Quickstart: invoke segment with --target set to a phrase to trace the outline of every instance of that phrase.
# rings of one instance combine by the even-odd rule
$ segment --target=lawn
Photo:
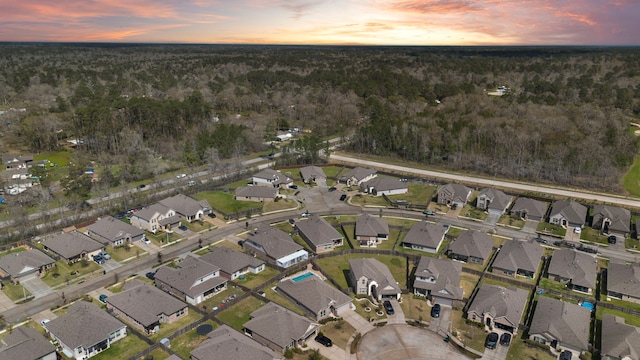
[[[539,286],[545,289],[549,289],[558,291],[567,292],[568,292],[566,285],[556,281],[546,278],[541,278],[540,281]]]
[[[602,319],[602,313],[606,313],[620,317],[624,319],[627,325],[631,325],[636,327],[640,327],[640,317],[639,317],[619,311],[611,309],[607,309],[602,307],[598,307],[596,311],[596,316],[598,319]]]
[[[219,191],[207,191],[199,193],[193,195],[193,197],[199,200],[207,200],[211,204],[215,204],[216,209],[226,214],[242,213],[252,209],[262,209],[262,203],[250,201],[241,201],[235,200],[233,189],[227,192]]]
[[[20,285],[16,285],[9,281],[6,281],[2,283],[3,285],[2,290],[8,298],[9,297],[14,303],[21,300],[32,295],[27,289]]]
[[[58,167],[64,167],[68,166],[71,153],[64,151],[60,151],[56,152],[45,152],[34,155],[34,161],[49,160],[50,163],[54,163]]]
[[[459,214],[461,216],[469,218],[476,219],[483,221],[488,217],[488,213],[481,209],[479,209],[474,206],[468,205],[464,205]]]
[[[337,321],[332,321],[322,326],[321,330],[322,334],[328,337],[332,340],[334,346],[337,346],[345,350],[348,340],[355,331],[355,329],[349,323],[344,320],[339,320]]]
[[[351,204],[363,206],[374,206],[385,207],[391,205],[381,196],[374,196],[367,194],[361,193],[357,193],[352,196],[350,200]]]
[[[263,206],[262,211],[266,213],[269,212],[288,209],[296,209],[298,205],[294,200],[288,199],[283,199],[281,198],[276,201],[270,202],[265,202]]]
[[[239,296],[244,293],[241,289],[228,285],[228,288],[208,299],[202,302],[198,305],[201,309],[206,310],[210,310],[216,307],[220,308],[224,307],[227,300],[234,296]]]
[[[624,176],[622,180],[622,184],[625,189],[631,194],[636,196],[640,196],[640,156],[637,156],[633,164],[628,171]]]
[[[539,232],[547,233],[552,234],[558,236],[564,237],[566,233],[566,229],[559,225],[552,224],[545,222],[540,221],[538,225],[537,230]]]
[[[272,289],[278,284],[275,282],[270,284],[264,288],[265,297],[270,300],[300,315],[304,316],[305,312],[299,307],[279,293]]]
[[[531,360],[554,360],[557,358],[551,354],[547,351],[545,351],[537,347],[531,346],[527,344],[518,336],[515,336],[512,340],[507,356],[507,360],[520,360],[524,359]]]
[[[400,305],[402,309],[406,319],[423,320],[421,321],[429,322],[431,318],[430,315],[430,308],[427,302],[426,297],[418,296],[411,294],[404,294],[402,297],[402,302]]]
[[[242,332],[243,324],[250,320],[250,314],[265,304],[266,303],[252,296],[250,296],[219,314],[218,319],[230,326]]]
[[[128,359],[132,357],[147,348],[148,344],[134,335],[129,333],[126,337],[111,344],[110,348],[91,358],[97,360],[122,359]]]
[[[170,344],[172,350],[176,352],[182,359],[190,359],[190,355],[191,351],[195,350],[201,343],[208,339],[207,335],[202,336],[197,334],[196,329],[187,332],[172,340]],[[206,320],[203,324],[209,324],[217,328],[218,324],[210,320]],[[156,360],[155,356],[153,359]]]
[[[412,182],[408,184],[408,193],[404,194],[393,195],[389,196],[390,199],[395,201],[398,200],[406,200],[410,203],[417,204],[428,204],[431,200],[437,187],[435,186],[431,186],[418,182]]]
[[[150,339],[156,342],[182,328],[202,318],[201,314],[195,311],[191,311],[185,316],[183,316],[178,320],[170,324],[166,323],[162,323],[158,332],[151,335]]]
[[[238,284],[252,289],[262,284],[273,277],[279,273],[279,271],[275,269],[269,267],[265,267],[265,270],[257,274],[249,273],[245,274],[245,279],[239,279],[233,280]]]
[[[583,240],[591,242],[596,243],[608,244],[608,240],[607,236],[602,235],[599,230],[588,227],[584,227],[586,228],[583,228],[580,235],[580,239]]]
[[[475,275],[464,273],[462,273],[460,279],[460,285],[463,289],[464,298],[465,297],[469,297],[473,291],[477,284],[479,280],[479,277]]]
[[[628,249],[638,249],[639,245],[640,247],[640,242],[638,239],[626,238],[625,241],[625,247]]]
[[[460,310],[453,309],[451,314],[452,326],[452,330],[456,333],[459,340],[465,345],[476,350],[483,352],[484,350],[484,343],[487,333],[479,326],[472,322],[467,322],[462,316],[462,311]]]
[[[170,243],[178,240],[181,239],[181,236],[174,232],[169,233],[161,232],[156,233],[158,234],[149,233],[151,232],[146,232],[145,237],[151,241],[155,244],[159,246],[161,246],[166,243]]]
[[[349,260],[352,259],[366,257],[364,254],[348,254],[346,255],[338,256],[320,259],[317,260],[317,264],[335,281],[344,289],[348,288],[347,279],[349,271]],[[401,288],[406,287],[406,259],[402,257],[387,255],[370,256],[380,261],[387,266]]]
[[[513,217],[507,214],[503,214],[498,221],[498,224],[500,224],[521,229],[523,228],[526,222],[526,221],[519,217]]]
[[[332,166],[325,166],[327,167],[322,167],[323,172],[325,173],[327,178],[335,178],[335,177],[339,171],[343,169],[342,167]]]
[[[55,268],[48,271],[42,279],[48,286],[53,287],[64,284],[65,282],[74,283],[78,281],[84,276],[83,280],[92,273],[97,272],[101,273],[102,268],[99,265],[92,261],[86,260],[70,264],[62,260],[60,260],[55,263]]]
[[[141,257],[149,255],[148,253],[137,246],[137,245],[133,244],[128,247],[126,246],[122,246],[114,248],[110,248],[108,251],[114,261],[121,262],[127,259],[134,257],[137,259]]]

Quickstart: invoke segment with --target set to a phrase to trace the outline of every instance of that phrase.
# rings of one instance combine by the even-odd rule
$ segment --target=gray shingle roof
[[[554,217],[558,215],[561,215],[565,218],[572,224],[584,224],[586,220],[587,212],[587,208],[584,206],[574,201],[560,200],[554,202],[550,213],[550,217]]]
[[[207,262],[190,255],[188,255],[179,265],[178,269],[165,266],[159,268],[156,273],[155,277],[157,281],[163,282],[185,294],[194,297],[216,287],[217,286],[223,284],[227,281],[225,278],[218,276],[203,282],[199,282],[199,279],[210,275],[220,270],[218,267]]]
[[[596,260],[593,255],[571,249],[560,249],[554,251],[549,265],[548,272],[551,275],[557,275],[566,278],[571,279],[572,284],[593,289],[595,288],[595,284],[597,271]]]
[[[402,243],[414,244],[436,249],[437,249],[442,242],[447,229],[440,225],[431,223],[425,221],[421,221],[413,225],[404,238]]]
[[[381,234],[388,235],[389,233],[389,227],[387,221],[382,218],[373,216],[369,214],[365,213],[357,217],[355,227],[355,236],[377,236]]]
[[[466,202],[471,191],[471,189],[463,185],[459,184],[450,183],[445,185],[440,189],[439,194],[444,194],[442,193],[451,194],[452,201],[457,202]]]
[[[468,309],[469,312],[473,312],[481,316],[487,313],[491,314],[495,322],[501,323],[516,328],[522,319],[522,316],[529,297],[529,292],[523,289],[514,287],[506,288],[500,286],[487,284],[482,284]]]
[[[581,306],[559,300],[541,296],[538,300],[529,331],[530,334],[549,334],[554,339],[579,349],[587,350],[589,345],[588,340],[590,325],[590,310]]]
[[[619,359],[626,359],[625,357],[634,360],[640,360],[640,328],[625,324],[624,318],[605,313],[602,316],[602,334],[607,334],[602,336],[601,345],[601,354],[610,356]]]
[[[53,264],[56,261],[35,248],[26,251],[11,253],[0,258],[0,268],[9,275],[14,278],[21,276],[21,274],[28,273],[36,270],[45,265]]]
[[[90,236],[94,233],[101,237],[111,241],[122,238],[130,237],[134,239],[143,235],[146,232],[122,221],[116,219],[111,216],[107,216],[97,220],[96,222],[86,227]],[[95,240],[101,241],[101,238]]]
[[[191,358],[194,360],[218,360],[222,359],[255,360],[267,360],[282,359],[282,356],[277,354],[268,348],[260,344],[251,338],[233,329],[226,325],[222,325],[208,335],[208,339],[201,343],[200,346],[191,352]]]
[[[335,241],[343,239],[343,236],[335,228],[322,218],[316,215],[313,215],[306,220],[297,222],[295,226],[301,234],[304,237],[315,246],[319,246],[332,243]]]
[[[362,184],[361,187],[365,188],[365,189],[369,188],[373,188],[377,191],[389,191],[393,190],[406,189],[408,188],[406,183],[399,181],[399,179],[387,177],[376,177]]]
[[[640,266],[629,264],[623,264],[609,263],[607,271],[607,291],[611,291],[640,299]]]
[[[356,167],[351,170],[342,176],[340,178],[341,181],[345,181],[349,179],[353,178],[358,182],[367,177],[373,174],[377,174],[377,171],[373,169],[360,167]]]
[[[515,202],[511,210],[512,213],[525,211],[529,216],[537,218],[543,218],[545,217],[548,205],[548,203],[528,198],[519,197]]]
[[[332,286],[326,283],[316,276],[312,276],[305,279],[295,282],[290,279],[285,280],[277,284],[277,289],[295,300],[307,309],[315,314],[324,309],[328,309],[332,305],[337,308],[351,302],[351,298]]]
[[[293,182],[292,179],[277,171],[270,168],[267,168],[253,175],[253,178],[266,179],[270,179],[275,186],[282,184],[288,184]]]
[[[23,326],[15,328],[4,337],[0,343],[0,359],[7,360],[29,360],[40,359],[50,354],[55,353],[55,347],[35,329],[28,327]]]
[[[378,288],[381,294],[385,295],[390,294],[397,294],[401,292],[396,280],[387,267],[387,266],[378,260],[373,258],[358,258],[349,260],[350,269],[356,280],[362,277],[378,282]]]
[[[593,213],[594,213],[593,220],[593,224],[601,223],[603,219],[608,219],[611,221],[608,227],[610,231],[611,230],[624,233],[630,233],[631,214],[629,210],[617,207],[610,206],[606,205],[595,205]]]
[[[111,296],[107,297],[107,303],[123,312],[144,326],[147,327],[159,322],[161,314],[169,316],[187,307],[187,304],[155,287],[144,283],[137,286]]]
[[[326,176],[324,172],[321,167],[315,166],[307,166],[300,169],[300,173],[303,180],[308,181],[313,179],[314,180],[317,178],[326,178]]]
[[[267,198],[274,199],[278,193],[277,189],[265,186],[247,186],[243,187],[240,187],[235,190],[235,197],[246,197],[253,198],[251,197],[263,198]]]
[[[47,329],[57,338],[72,349],[80,346],[88,348],[96,344],[109,338],[110,334],[119,329],[126,328],[125,324],[102,310],[96,305],[92,303],[79,300],[71,305],[65,314],[47,323]]]
[[[157,214],[166,215],[171,209],[164,205],[159,203],[154,203],[138,211],[132,215],[141,219],[148,221],[152,218]]]
[[[483,232],[470,230],[465,230],[459,235],[457,239],[452,242],[449,247],[449,250],[454,253],[466,256],[471,256],[487,260],[493,248],[494,240],[487,234]]]
[[[539,266],[544,249],[537,243],[526,242],[515,240],[508,240],[504,242],[500,251],[493,262],[493,267],[508,270],[515,272],[519,269],[530,271],[535,273]]]
[[[205,200],[197,200],[193,198],[183,194],[177,194],[177,195],[161,200],[160,203],[173,210],[177,213],[185,217],[194,216],[200,211],[208,211],[211,209],[211,205]]]
[[[283,348],[289,345],[293,339],[298,340],[303,339],[321,326],[273,302],[271,302],[254,311],[251,315],[251,320],[244,324],[244,328],[248,329],[253,333],[257,334]]]
[[[77,256],[84,252],[90,253],[102,249],[104,245],[77,231],[72,231],[70,232],[60,234],[43,242],[44,246],[59,255],[67,259],[69,259]]]
[[[462,264],[452,261],[427,257],[422,256],[415,271],[415,279],[413,285],[414,288],[430,290],[432,295],[444,298],[460,300],[463,298],[463,289],[460,285],[460,277],[462,269]],[[429,279],[434,278],[436,282],[429,282],[421,280],[420,278]]]
[[[265,251],[267,255],[275,259],[278,259],[290,254],[297,252],[295,251],[304,250],[302,246],[294,242],[288,234],[276,228],[274,228],[266,224],[261,224],[256,231],[250,233],[247,241],[253,242],[260,245]]]
[[[490,201],[488,208],[489,209],[504,211],[511,202],[512,201],[512,197],[499,190],[491,188],[486,188],[481,190],[478,196],[486,196]]]
[[[224,272],[228,274],[232,274],[247,267],[251,267],[255,268],[265,263],[263,261],[252,256],[224,247],[211,247],[210,252],[200,256],[200,259],[219,267]]]

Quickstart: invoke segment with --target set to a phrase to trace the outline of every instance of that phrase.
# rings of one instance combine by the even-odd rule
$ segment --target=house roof
[[[460,300],[463,298],[463,289],[460,285],[460,276],[462,269],[462,264],[456,262],[440,259],[421,256],[415,272],[415,279],[412,287],[416,288],[430,290],[432,295],[445,298]],[[429,282],[418,279],[425,278],[427,279],[434,278],[436,282]]]
[[[356,167],[351,170],[342,176],[340,178],[341,181],[345,181],[352,178],[356,180],[356,181],[360,181],[371,175],[377,174],[377,171],[373,169],[360,167]]]
[[[108,297],[106,301],[109,304],[123,312],[144,326],[147,327],[159,322],[161,314],[171,315],[187,307],[187,304],[157,288],[146,283],[141,283],[134,287]]]
[[[276,185],[292,183],[293,181],[292,179],[279,172],[271,168],[267,168],[253,175],[253,178],[272,180],[272,184]]]
[[[376,237],[381,234],[388,235],[389,233],[389,227],[387,221],[380,217],[376,217],[366,213],[357,217],[355,227],[355,236],[365,236]]]
[[[486,196],[490,201],[488,208],[489,209],[504,211],[511,202],[512,201],[512,197],[499,190],[491,188],[486,188],[481,190],[478,196]]]
[[[609,263],[607,270],[607,291],[611,291],[640,299],[640,265],[625,264]]]
[[[607,334],[601,338],[601,354],[620,359],[625,359],[640,360],[640,328],[625,324],[624,318],[605,313],[602,316],[602,334]]]
[[[262,223],[258,228],[249,234],[247,240],[259,245],[263,248],[266,254],[274,259],[278,259],[304,249],[302,246],[294,242],[288,234],[278,229]]]
[[[96,344],[109,338],[112,333],[119,329],[126,328],[126,325],[91,302],[81,301],[77,301],[71,305],[65,314],[57,318],[52,320],[46,324],[47,329],[57,338],[69,347],[73,349],[79,347],[88,348]]]
[[[566,219],[569,223],[578,224],[584,224],[586,220],[587,212],[587,208],[584,206],[574,201],[560,200],[554,202],[550,213],[550,217],[555,217],[558,215],[560,215]]]
[[[356,280],[364,277],[370,280],[377,282],[380,293],[384,295],[389,294],[395,294],[400,293],[401,290],[397,283],[397,282],[389,270],[388,267],[378,260],[373,258],[357,258],[349,260],[350,269]]]
[[[275,344],[283,348],[292,343],[292,340],[298,340],[303,339],[320,327],[320,325],[281,306],[273,302],[271,302],[254,311],[251,315],[251,320],[244,324],[244,328],[248,329],[253,333],[257,334]]]
[[[62,233],[52,238],[48,239],[43,242],[44,246],[66,259],[69,259],[77,256],[84,252],[90,253],[102,249],[104,245],[77,231],[70,231],[72,232]]]
[[[406,182],[399,181],[399,179],[388,177],[376,177],[360,185],[364,188],[373,188],[377,191],[387,191],[403,189],[408,189]]]
[[[111,216],[105,216],[87,227],[89,234],[94,233],[106,239],[113,240],[129,236],[135,238],[143,235],[145,231],[129,224],[114,218]]]
[[[251,338],[226,325],[223,325],[208,334],[208,338],[190,353],[193,360],[199,360],[239,359],[266,360],[282,359],[282,356],[277,354],[270,349],[260,344]]]
[[[29,154],[29,155],[6,154],[2,156],[2,160],[5,165],[5,166],[13,164],[19,164],[27,162],[33,161],[34,159],[33,155]]]
[[[278,193],[278,189],[265,186],[247,186],[243,187],[240,187],[235,190],[235,197],[248,197],[267,198],[274,199]]]
[[[631,214],[629,210],[617,207],[610,206],[606,205],[595,205],[593,213],[594,213],[593,220],[594,223],[598,223],[603,219],[610,219],[610,223],[607,229],[625,233],[630,232]]]
[[[511,210],[512,212],[519,211],[526,211],[530,216],[544,218],[548,205],[548,203],[528,198],[520,197],[515,202]]]
[[[572,284],[593,289],[595,288],[595,284],[597,271],[596,261],[595,257],[591,254],[570,249],[560,249],[554,251],[548,269],[548,273],[552,275],[557,275],[566,278],[571,279]]]
[[[141,219],[148,221],[158,214],[166,215],[171,209],[164,205],[160,203],[154,203],[138,211],[132,215]]]
[[[182,194],[177,194],[177,195],[161,200],[159,203],[164,205],[169,208],[174,210],[179,214],[186,217],[190,216],[194,216],[200,211],[207,211],[211,210],[211,205],[205,200],[197,200],[189,196]]]
[[[515,287],[507,288],[495,285],[487,284],[482,284],[468,309],[469,312],[473,311],[478,314],[491,314],[496,322],[502,323],[513,327],[517,327],[521,320],[529,295],[529,291]]]
[[[300,171],[301,177],[305,180],[313,179],[318,178],[326,178],[326,174],[324,172],[321,167],[315,166],[307,166],[300,169]]]
[[[211,247],[209,252],[201,256],[200,259],[219,267],[224,272],[228,274],[232,274],[248,267],[256,268],[265,262],[254,257],[241,252],[235,251],[226,247]]]
[[[277,284],[277,290],[284,293],[310,311],[316,314],[323,310],[333,306],[337,308],[351,302],[351,297],[346,295],[337,289],[326,283],[316,276],[310,276],[308,278],[294,282],[293,280],[289,279],[282,281]]]
[[[13,278],[18,278],[22,273],[27,273],[46,265],[52,264],[56,261],[42,252],[34,248],[26,251],[10,253],[0,258],[0,268],[2,270]]]
[[[316,215],[312,215],[306,220],[297,222],[295,225],[299,232],[311,242],[315,246],[319,246],[332,243],[336,240],[340,240],[344,237],[335,228],[322,218]]]
[[[46,355],[55,353],[55,346],[51,343],[35,329],[28,327],[22,326],[15,328],[4,337],[0,343],[0,359],[11,360],[31,360],[44,358]]]
[[[449,247],[449,251],[458,254],[466,256],[470,256],[483,259],[487,259],[492,251],[494,240],[487,234],[483,232],[470,230],[466,230],[461,232],[457,239],[452,242]]]
[[[176,224],[180,222],[180,216],[176,215],[174,215],[172,216],[166,217],[160,220],[158,220],[158,223],[162,226],[171,225]]]
[[[431,248],[437,249],[443,240],[444,236],[447,231],[447,229],[440,225],[431,223],[425,221],[421,221],[413,225],[404,238],[403,243],[415,244]]]
[[[570,345],[579,349],[588,349],[588,340],[590,325],[590,319],[591,311],[584,307],[578,305],[547,297],[541,295],[538,300],[528,334],[547,334],[561,342]]]
[[[493,267],[508,270],[515,272],[519,269],[527,271],[536,272],[539,266],[544,249],[538,243],[532,242],[526,242],[515,240],[506,240],[503,244],[493,263]]]
[[[440,188],[439,195],[444,193],[447,194],[451,194],[452,201],[457,202],[467,202],[471,189],[465,186],[460,184],[449,183]]]
[[[201,260],[191,255],[187,255],[179,265],[178,270],[167,266],[160,267],[157,271],[155,276],[156,280],[163,282],[189,296],[194,297],[219,285],[224,284],[227,280],[219,276],[216,276],[204,282],[198,282],[202,278],[208,276],[220,270],[217,266]]]

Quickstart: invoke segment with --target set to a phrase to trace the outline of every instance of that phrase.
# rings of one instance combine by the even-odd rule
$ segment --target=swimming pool
[[[306,272],[306,273],[299,275],[291,279],[294,282],[298,282],[303,280],[312,276],[314,276],[314,274],[310,272]]]

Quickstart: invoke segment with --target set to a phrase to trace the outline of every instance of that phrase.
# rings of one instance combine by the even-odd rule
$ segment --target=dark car
[[[535,240],[535,241],[540,243],[547,244],[548,244],[548,241],[545,239],[538,237],[537,237],[533,239]]]
[[[457,203],[453,203],[451,206],[452,211],[453,210],[456,210],[458,206]]]
[[[211,213],[213,212],[207,214],[207,216],[211,218],[216,218],[216,217],[215,213]]]
[[[298,188],[298,186],[294,184],[295,185],[290,185],[290,189],[292,189],[297,190]]]
[[[289,223],[293,225],[294,223],[295,225],[295,220],[292,218],[291,217],[288,221]]]
[[[388,301],[384,301],[383,305],[385,309],[387,314],[389,315],[393,315],[394,314],[394,310],[392,304]]]
[[[105,262],[104,258],[102,256],[98,255],[94,255],[93,258],[94,261],[98,264],[104,264]]]
[[[485,347],[489,349],[495,349],[499,339],[499,335],[497,333],[493,332],[486,337],[485,343]]]
[[[509,346],[511,341],[512,336],[511,335],[510,333],[503,333],[500,337],[499,344],[505,346]]]
[[[346,200],[347,196],[346,194],[342,194],[340,197],[340,201],[342,201]]]
[[[141,184],[137,187],[139,187],[139,189],[145,189],[146,187],[146,185],[145,184]]]
[[[319,335],[315,338],[315,342],[316,341],[322,345],[323,345],[326,347],[330,347],[333,345],[331,339],[323,335]]]
[[[614,235],[612,235],[608,237],[608,243],[611,244],[616,244],[617,240],[617,237]]]
[[[433,216],[436,215],[435,211],[429,210],[424,210],[423,213],[424,214],[429,216]]]
[[[440,304],[434,304],[434,305],[431,310],[431,317],[435,318],[439,318],[440,314],[441,308]]]
[[[565,350],[560,354],[559,359],[562,360],[570,360],[574,357],[573,356],[572,352],[568,350]]]
[[[106,304],[106,300],[108,296],[104,294],[100,294],[99,297],[99,301],[103,303],[104,304]]]
[[[328,189],[329,192],[333,192],[333,191],[337,190],[337,188],[333,186]]]
[[[155,279],[155,272],[147,272],[145,275],[148,279],[153,280]]]
[[[178,227],[179,229],[183,231],[187,231],[188,229],[188,227],[184,225],[182,225]]]

